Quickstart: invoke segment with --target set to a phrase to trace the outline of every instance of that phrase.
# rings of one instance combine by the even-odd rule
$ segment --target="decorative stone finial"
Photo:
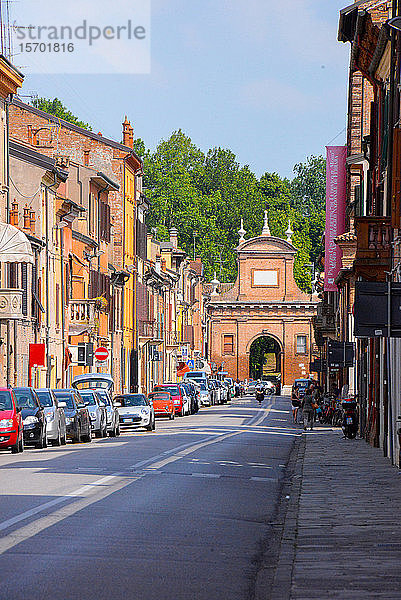
[[[218,287],[220,284],[219,280],[217,279],[216,270],[214,273],[214,278],[211,282],[213,289],[211,293],[212,296],[217,296],[218,294]]]
[[[266,209],[264,212],[264,225],[262,231],[262,235],[268,236],[272,236],[271,235],[268,222],[268,212]]]
[[[242,217],[241,220],[241,227],[238,232],[238,233],[240,237],[239,241],[241,245],[245,240],[245,236],[246,232],[244,228],[243,221]]]
[[[287,237],[287,241],[290,243],[292,243],[292,236],[294,232],[293,232],[291,228],[291,223],[289,218],[288,223],[288,228],[285,233]]]

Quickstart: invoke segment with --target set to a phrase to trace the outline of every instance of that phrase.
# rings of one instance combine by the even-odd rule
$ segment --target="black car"
[[[21,411],[23,422],[24,445],[33,445],[39,449],[47,447],[46,418],[44,408],[41,406],[40,401],[34,389],[27,387],[19,387],[13,389],[14,394],[18,407]]]
[[[79,393],[76,389],[59,389],[57,390],[53,390],[55,395],[58,400],[59,406],[63,407],[66,419],[66,426],[67,438],[76,443],[82,442],[91,442],[91,422],[89,412],[82,399]]]

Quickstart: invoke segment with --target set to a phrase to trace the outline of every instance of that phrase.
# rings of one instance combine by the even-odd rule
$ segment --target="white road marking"
[[[191,475],[192,477],[207,478],[213,478],[217,479],[221,477],[222,476],[218,474],[202,473],[192,473]]]
[[[191,443],[182,445],[148,459],[138,462],[129,468],[138,469],[143,466],[151,464],[152,469],[157,469],[176,461],[200,449],[244,433],[244,429],[226,434],[215,434],[195,444]],[[69,493],[42,504],[0,523],[0,531],[7,529],[20,522],[67,501],[72,498],[79,498],[100,488],[125,474],[117,472],[100,479],[90,484],[85,485]],[[0,554],[57,522],[62,520],[80,510],[81,504],[75,504],[61,509],[50,515],[45,516],[33,522],[6,536],[0,540]],[[255,427],[263,421],[270,412],[272,404],[267,407],[260,409],[247,425]],[[133,480],[132,477],[126,481],[121,483],[122,487],[144,477],[146,473],[142,473]],[[207,474],[192,474],[196,477],[208,477],[219,478],[221,475]],[[89,504],[98,500],[96,498],[83,498]],[[171,456],[163,458],[166,454]]]
[[[257,477],[251,477],[250,480],[255,481],[265,482],[269,481],[270,482],[277,482],[278,480],[278,478]]]

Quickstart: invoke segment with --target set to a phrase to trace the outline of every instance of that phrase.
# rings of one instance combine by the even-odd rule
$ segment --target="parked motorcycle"
[[[358,421],[357,404],[355,400],[349,399],[345,399],[341,402],[343,413],[343,417],[342,428],[345,438],[352,439],[356,437],[358,430]]]

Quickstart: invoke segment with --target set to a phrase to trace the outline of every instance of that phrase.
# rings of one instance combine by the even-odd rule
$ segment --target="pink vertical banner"
[[[327,152],[326,167],[326,216],[325,239],[325,270],[324,291],[337,291],[337,287],[335,283],[335,279],[341,268],[341,251],[334,241],[336,237],[345,231],[346,180],[346,162],[347,146],[332,146],[326,148]]]

